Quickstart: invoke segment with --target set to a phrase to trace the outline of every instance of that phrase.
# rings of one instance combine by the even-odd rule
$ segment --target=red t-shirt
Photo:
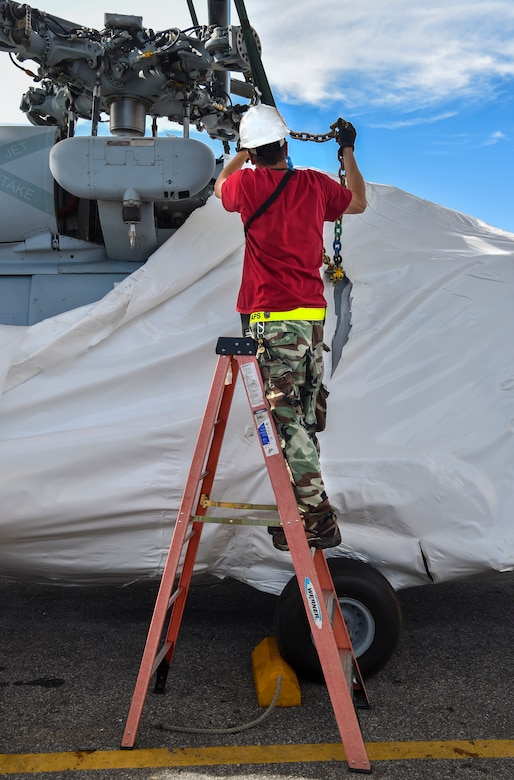
[[[323,173],[308,169],[295,171],[281,193],[262,215],[252,222],[247,237],[241,285],[237,302],[237,311],[244,313],[259,311],[285,311],[300,307],[325,307],[326,303],[320,271],[322,260],[324,222],[336,220],[350,204],[352,193]],[[222,187],[222,204],[228,212],[239,212],[244,224],[277,186],[285,172],[280,170],[245,168],[231,174]]]

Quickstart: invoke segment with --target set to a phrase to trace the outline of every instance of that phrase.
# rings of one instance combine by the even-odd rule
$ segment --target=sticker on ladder
[[[306,576],[304,583],[305,591],[310,611],[317,628],[321,629],[322,625],[322,615],[319,600],[311,580]]]
[[[256,365],[253,363],[245,363],[240,366],[240,368],[248,395],[251,407],[253,408],[262,405],[264,401],[262,388],[257,371]]]
[[[279,450],[272,426],[269,414],[265,409],[262,409],[254,412],[254,416],[257,429],[261,442],[265,456],[269,456],[278,454]]]

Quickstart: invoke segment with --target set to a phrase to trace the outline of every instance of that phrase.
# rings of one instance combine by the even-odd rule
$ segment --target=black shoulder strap
[[[271,194],[249,218],[245,224],[244,228],[245,236],[246,236],[251,223],[257,218],[261,216],[265,211],[274,201],[283,190],[294,171],[293,169],[288,169],[282,178],[275,190]]]

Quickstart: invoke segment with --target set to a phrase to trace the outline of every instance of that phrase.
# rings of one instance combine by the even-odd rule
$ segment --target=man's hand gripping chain
[[[357,133],[354,126],[349,122],[341,118],[339,118],[331,127],[335,132],[335,137],[341,149],[350,147],[354,150]]]

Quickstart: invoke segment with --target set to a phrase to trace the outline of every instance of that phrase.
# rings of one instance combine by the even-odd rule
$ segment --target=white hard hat
[[[267,144],[279,141],[283,141],[290,131],[286,125],[279,112],[275,107],[262,104],[250,107],[246,113],[241,118],[239,131],[240,135],[240,144],[242,148],[251,150]]]

